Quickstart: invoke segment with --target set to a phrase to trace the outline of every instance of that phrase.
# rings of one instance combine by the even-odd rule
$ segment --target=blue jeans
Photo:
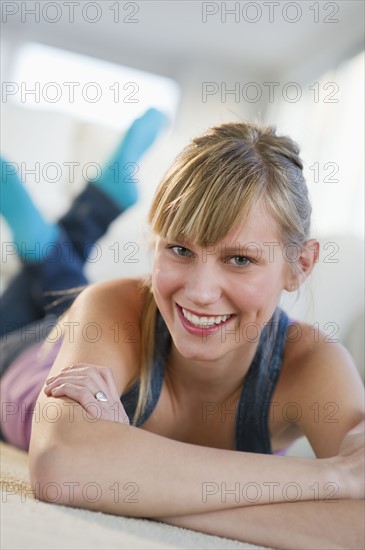
[[[39,262],[22,262],[22,268],[10,283],[0,299],[0,378],[4,374],[18,355],[35,343],[40,341],[40,337],[71,304],[79,292],[88,282],[83,270],[92,246],[107,230],[111,222],[123,212],[102,190],[90,182],[73,203],[70,209],[59,221],[59,238],[57,242],[48,244],[44,259]],[[0,429],[0,441],[5,439]],[[70,292],[62,292],[70,289],[76,289]]]
[[[82,287],[88,284],[83,268],[91,251],[92,246],[107,230],[111,222],[122,213],[122,209],[94,184],[89,183],[75,200],[70,209],[59,221],[60,236],[57,242],[50,243],[44,251],[45,258],[39,262],[22,262],[22,268],[10,283],[3,294],[0,301],[0,335],[3,342],[4,335],[18,331],[26,325],[42,319],[47,315],[59,316],[69,307]],[[76,288],[75,292],[58,292]]]

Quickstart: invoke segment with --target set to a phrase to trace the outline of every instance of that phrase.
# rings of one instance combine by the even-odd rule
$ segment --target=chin
[[[205,342],[200,341],[198,344],[193,344],[190,342],[182,343],[179,339],[175,339],[174,343],[179,353],[186,359],[193,361],[197,361],[208,362],[215,361],[221,358],[224,353],[222,349],[217,349],[217,347],[209,342],[209,339]]]

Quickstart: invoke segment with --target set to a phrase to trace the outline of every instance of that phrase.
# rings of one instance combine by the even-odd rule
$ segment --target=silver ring
[[[107,402],[108,400],[105,394],[100,389],[94,396],[96,400],[104,402]]]

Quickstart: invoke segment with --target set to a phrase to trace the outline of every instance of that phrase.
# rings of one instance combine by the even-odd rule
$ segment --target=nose
[[[191,305],[201,306],[205,306],[216,303],[221,297],[222,293],[222,289],[219,275],[215,271],[213,267],[206,262],[201,262],[190,271],[185,285],[185,297]]]

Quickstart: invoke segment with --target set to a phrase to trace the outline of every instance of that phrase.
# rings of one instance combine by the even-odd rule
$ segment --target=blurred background
[[[155,188],[172,160],[190,138],[221,122],[245,119],[276,125],[279,133],[290,135],[300,146],[313,207],[312,235],[321,241],[321,255],[314,274],[297,296],[283,296],[282,305],[295,317],[304,319],[328,333],[329,339],[342,341],[352,353],[360,372],[364,377],[364,244],[363,239],[364,171],[364,4],[362,0],[281,2],[115,1],[91,2],[80,0],[76,2],[2,2],[1,69],[2,73],[1,128],[1,152],[8,160],[18,163],[21,179],[46,217],[53,220],[62,215],[93,173],[93,163],[104,163],[132,120],[153,105],[169,115],[169,126],[140,163],[137,174],[141,201],[115,222],[97,247],[86,269],[91,281],[143,274],[149,270],[145,217]],[[1,261],[2,289],[20,266],[15,255],[3,254]],[[5,222],[1,220],[2,241],[11,242],[11,234]],[[70,164],[75,168],[71,177]]]

